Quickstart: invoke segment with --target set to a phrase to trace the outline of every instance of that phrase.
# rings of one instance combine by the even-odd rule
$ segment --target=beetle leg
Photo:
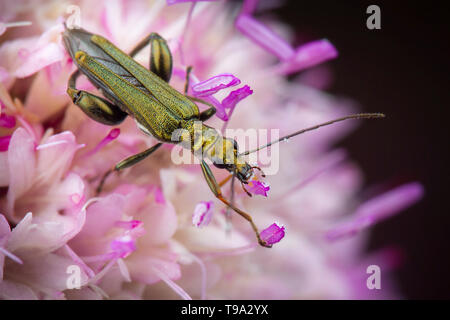
[[[76,80],[80,74],[80,70],[76,70],[69,78],[67,92],[72,99],[73,103],[80,107],[83,112],[92,119],[98,122],[108,125],[116,125],[122,122],[127,117],[127,113],[123,112],[119,107],[102,98],[82,90],[78,90],[76,87]]]
[[[147,149],[140,153],[131,156],[121,161],[112,168],[107,171],[103,176],[98,187],[97,188],[96,193],[98,194],[101,192],[106,179],[112,172],[117,172],[124,169],[134,165],[139,162],[141,161],[150,155],[160,147],[163,143],[157,143],[157,144],[148,149]]]
[[[221,187],[227,183],[233,176],[233,174],[230,174],[220,182],[217,184]]]
[[[247,213],[243,211],[236,207],[223,197],[220,187],[216,181],[214,176],[211,170],[207,164],[203,159],[201,165],[203,174],[207,182],[209,187],[215,196],[226,205],[240,215],[250,223],[256,235],[259,245],[270,248],[272,246],[269,245],[263,240],[261,238],[257,227],[253,221],[252,217]]]
[[[192,71],[193,67],[192,66],[188,66],[186,70],[186,77],[184,90],[184,94],[187,96],[188,94],[190,82],[190,75]]]
[[[172,56],[169,48],[165,39],[156,33],[151,33],[139,43],[137,45],[129,54],[132,58],[145,47],[149,44],[151,45],[150,62],[150,70],[168,83],[170,79],[172,74],[172,69],[173,65]]]

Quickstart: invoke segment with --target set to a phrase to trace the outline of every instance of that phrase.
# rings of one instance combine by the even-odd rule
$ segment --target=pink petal
[[[207,226],[210,222],[212,217],[214,205],[212,201],[202,201],[196,205],[192,218],[192,223],[196,226],[201,228]]]
[[[222,100],[222,104],[225,108],[233,110],[237,103],[238,103],[245,98],[252,94],[253,92],[247,84],[243,87],[238,89],[231,92],[230,93],[227,97]]]
[[[62,50],[60,46],[54,43],[50,43],[40,48],[27,54],[23,62],[19,68],[15,70],[14,75],[19,78],[23,78],[29,76],[46,67],[54,63],[62,60],[64,56],[64,52]]]
[[[210,78],[204,81],[199,82],[195,84],[191,87],[194,96],[201,97],[209,96],[223,89],[240,84],[240,80],[231,74],[221,74]]]
[[[166,0],[167,5],[172,5],[180,3],[193,2],[202,2],[200,1],[207,2],[213,2],[218,0]]]
[[[255,180],[251,180],[248,185],[250,187],[246,190],[253,194],[257,195],[261,195],[265,197],[269,196],[268,195],[268,191],[270,190],[270,186],[266,184],[263,182]]]
[[[147,232],[138,240],[148,245],[158,245],[167,242],[174,234],[177,228],[177,216],[173,205],[169,202],[162,204],[156,202],[152,202],[140,210],[141,214],[136,217],[143,222]]]
[[[253,92],[247,84],[243,87],[238,89],[231,92],[230,93],[227,97],[222,100],[222,106],[227,109],[230,109],[227,116],[227,120],[225,121],[229,121],[233,113],[234,109],[239,102],[244,99],[248,96],[252,94]],[[226,127],[226,122],[225,125]]]
[[[350,221],[345,221],[327,232],[326,237],[330,240],[334,240],[354,235],[363,230],[398,213],[417,202],[423,197],[424,191],[423,186],[416,182],[403,185],[371,199],[358,207],[353,217]]]
[[[69,131],[66,131],[50,137],[42,144],[37,147],[38,153],[38,158],[37,169],[40,174],[40,179],[46,183],[50,183],[55,181],[59,181],[69,168],[72,162],[72,160],[77,150],[84,146],[77,144],[73,133]]]
[[[24,217],[12,231],[11,236],[9,240],[7,249],[11,252],[18,255],[25,260],[29,256],[43,255],[53,251],[65,245],[69,237],[68,236],[67,230],[63,224],[58,222],[39,221],[38,217],[35,220],[30,212]],[[77,226],[79,230],[82,226]],[[79,216],[83,218],[83,214]]]
[[[9,135],[7,136],[0,137],[0,152],[3,152],[8,150],[11,138],[11,136]]]
[[[20,280],[28,284],[32,287],[45,292],[56,294],[60,291],[67,289],[67,283],[68,275],[66,271],[68,267],[75,264],[73,260],[67,257],[63,257],[53,253],[49,253],[51,254],[30,256],[25,262],[24,265],[15,264],[13,272],[18,275],[20,275]],[[80,265],[80,285],[83,286],[87,283],[88,277]]]
[[[15,117],[11,116],[8,115],[3,113],[3,114],[0,115],[0,127],[9,128],[14,128],[16,124],[16,120]]]
[[[28,132],[24,128],[19,128],[14,131],[11,139],[8,151],[9,177],[10,182],[7,196],[8,204],[8,212],[13,213],[14,201],[21,196],[31,187],[35,172],[36,161],[35,158],[35,142]]]
[[[215,115],[219,118],[224,121],[228,121],[229,119],[226,112],[224,107],[215,97],[211,96],[205,96],[207,97],[202,97],[202,99],[210,103],[215,106],[216,110],[216,114]]]
[[[294,50],[287,42],[274,32],[262,23],[247,14],[241,14],[237,19],[235,23],[236,28],[242,33],[254,42],[267,51],[278,57],[279,59],[283,60],[287,60],[294,55]]]
[[[257,7],[259,2],[259,0],[244,0],[244,3],[241,10],[241,14],[249,14],[247,15],[253,14]]]
[[[180,265],[176,262],[178,257],[178,256],[165,248],[148,248],[145,255],[139,254],[134,254],[127,257],[126,261],[132,280],[142,282],[148,284],[152,284],[161,280],[160,273],[156,274],[154,270],[156,269],[164,273],[165,277],[172,280],[180,279],[181,275]]]
[[[80,233],[77,235],[76,240],[83,240],[83,238],[102,238],[109,230],[115,226],[115,223],[121,219],[123,213],[123,209],[125,205],[125,197],[118,194],[112,194],[103,198],[89,206],[86,211],[86,221],[84,226]]]
[[[294,73],[321,63],[326,61],[337,57],[338,53],[335,47],[326,39],[322,39],[305,44],[297,48],[294,55],[281,64],[278,71],[283,74],[289,74]]]
[[[138,220],[133,220],[129,221],[119,221],[115,222],[115,226],[127,230],[131,230],[141,226],[142,224],[142,222]]]
[[[271,245],[277,243],[282,239],[284,238],[285,234],[285,227],[283,226],[280,227],[277,223],[273,223],[272,225],[262,231],[261,231],[260,235],[261,239],[267,243],[269,245]]]
[[[127,236],[124,236],[114,240],[111,244],[111,248],[119,257],[123,258],[127,256],[132,252],[136,250],[136,245],[135,240],[129,235],[125,235]]]
[[[58,24],[42,34],[31,49],[23,48],[19,51],[19,59],[23,59],[19,67],[15,70],[14,75],[17,77],[21,78],[29,76],[38,71],[56,62],[63,60],[65,54],[65,50],[62,45],[59,44],[60,34],[64,28],[62,24]]]
[[[35,294],[31,288],[23,284],[9,280],[4,279],[3,281],[0,281],[0,298],[7,300],[38,300],[38,296]]]

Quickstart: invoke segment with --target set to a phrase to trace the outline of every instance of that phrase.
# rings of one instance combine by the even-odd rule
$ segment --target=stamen
[[[18,21],[14,22],[8,22],[6,23],[0,22],[0,35],[2,35],[6,30],[6,29],[14,27],[28,26],[32,24],[30,21]]]
[[[2,247],[0,247],[0,253],[8,257],[12,260],[19,264],[23,264],[23,261],[18,257]]]
[[[187,292],[170,279],[162,272],[156,268],[155,267],[151,267],[152,271],[163,281],[176,293],[185,300],[192,300],[192,299]]]
[[[119,135],[120,134],[120,130],[119,128],[115,128],[111,130],[106,137],[99,142],[97,146],[87,153],[86,153],[84,157],[89,157],[97,153],[98,152],[112,141],[116,139]]]
[[[62,141],[57,141],[44,144],[38,145],[36,148],[36,150],[40,150],[55,146],[63,144],[67,144],[68,142],[69,141],[60,140]]]

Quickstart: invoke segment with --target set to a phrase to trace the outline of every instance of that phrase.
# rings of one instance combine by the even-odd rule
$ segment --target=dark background
[[[367,187],[381,184],[394,186],[404,182],[417,180],[424,184],[426,195],[421,202],[373,228],[372,237],[368,251],[389,246],[404,248],[405,254],[402,265],[395,271],[401,290],[405,297],[413,299],[450,299],[450,214],[448,196],[449,170],[448,138],[449,78],[449,38],[447,14],[443,2],[435,1],[349,1],[305,1],[291,0],[274,11],[277,17],[292,26],[298,37],[296,45],[306,40],[328,38],[337,48],[340,54],[337,59],[327,64],[334,73],[334,82],[329,92],[350,97],[358,101],[366,112],[385,112],[388,116],[381,125],[376,121],[367,121],[355,132],[343,141],[342,145],[349,150],[351,157],[359,163],[366,175]],[[381,9],[381,30],[370,30],[366,29],[367,7],[376,3]]]

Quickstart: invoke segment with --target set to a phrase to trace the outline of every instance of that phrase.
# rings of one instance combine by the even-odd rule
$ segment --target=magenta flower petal
[[[141,226],[142,225],[142,221],[136,220],[133,220],[129,221],[119,221],[115,222],[115,226],[127,230],[131,230]]]
[[[345,237],[351,236],[356,234],[362,230],[373,225],[394,215],[412,205],[421,199],[424,193],[424,190],[422,185],[416,182],[400,186],[383,194],[373,198],[359,206],[350,221],[346,221],[340,224],[326,233],[326,237],[330,240],[334,240]]]
[[[192,223],[196,226],[201,228],[206,226],[210,223],[212,216],[213,211],[213,207],[214,205],[212,201],[207,201],[209,202],[201,202],[196,205],[192,218]]]
[[[0,152],[2,152],[7,151],[10,143],[11,137],[9,134],[8,136],[6,136],[0,137]]]
[[[132,252],[136,250],[136,244],[134,239],[129,235],[125,235],[112,241],[111,245],[111,249],[120,257],[123,258],[130,254]]]
[[[243,87],[238,89],[231,92],[230,93],[227,97],[222,100],[222,104],[224,108],[230,109],[233,110],[237,103],[253,93],[253,92],[247,84]]]
[[[310,42],[299,47],[295,50],[295,54],[289,59],[282,63],[279,70],[283,74],[287,74],[294,73],[321,63],[326,61],[337,57],[338,53],[335,47],[326,39]]]
[[[228,121],[229,119],[224,107],[221,102],[220,102],[213,96],[205,96],[207,97],[202,97],[203,100],[210,103],[215,106],[216,110],[216,114],[215,115],[220,119],[224,121]]]
[[[192,91],[195,96],[200,97],[210,96],[210,95],[214,94],[220,90],[223,89],[240,84],[240,80],[231,74],[225,73],[226,74],[221,74],[210,78],[204,81],[199,82],[191,86]]]
[[[241,10],[241,14],[253,14],[256,9],[259,2],[259,0],[244,0],[244,3]]]
[[[257,195],[261,195],[265,197],[269,196],[268,195],[268,191],[270,190],[270,186],[266,184],[263,182],[255,180],[253,180],[249,182],[247,190],[248,191],[253,194]]]
[[[280,227],[277,223],[273,223],[272,225],[262,231],[261,231],[260,235],[261,239],[267,243],[269,245],[271,245],[277,243],[283,239],[285,235],[285,227],[283,226]]]
[[[7,115],[8,114],[1,114],[0,117],[0,127],[9,128],[14,128],[16,124],[16,122],[15,117]]]
[[[216,0],[166,0],[167,5],[172,5],[180,3],[193,2],[201,2],[199,1],[209,2],[218,1]]]
[[[290,59],[294,54],[294,50],[287,42],[274,32],[262,23],[247,14],[241,14],[237,19],[235,23],[236,28],[242,33],[254,42],[267,51],[278,57],[280,59],[284,61]]]

